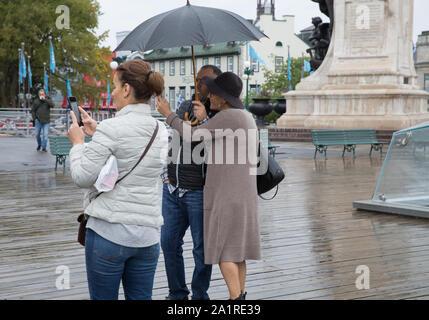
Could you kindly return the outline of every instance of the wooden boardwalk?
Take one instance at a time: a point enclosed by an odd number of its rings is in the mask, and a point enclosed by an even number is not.
[[[263,261],[248,261],[247,292],[250,299],[429,299],[429,220],[357,211],[352,210],[352,201],[369,199],[375,185],[382,163],[378,156],[368,157],[365,149],[355,160],[347,158],[344,162],[338,154],[328,154],[329,161],[312,159],[313,150],[310,144],[283,143],[278,157],[287,174],[287,178],[281,185],[279,194],[273,201],[259,201]],[[76,219],[81,210],[82,192],[72,182],[68,171],[64,177],[60,169],[56,175],[53,170],[29,170],[21,172],[0,172],[0,299],[88,299],[84,254],[84,249],[76,242],[77,224]],[[218,267],[214,265],[211,286],[209,292],[212,299],[228,299],[228,292]],[[156,274],[153,299],[164,299],[168,292],[162,252]],[[355,283],[357,278],[356,267],[364,264],[370,269],[370,290],[357,290]],[[60,290],[56,289],[56,269],[60,266],[67,266],[70,271],[70,290]],[[193,266],[191,238],[188,231],[184,247],[187,281],[191,280]]]

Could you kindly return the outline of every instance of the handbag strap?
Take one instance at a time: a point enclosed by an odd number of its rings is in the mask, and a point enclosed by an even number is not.
[[[115,186],[121,181],[129,175],[141,162],[145,156],[148,152],[152,145],[157,135],[159,128],[159,124],[157,120],[156,123],[156,127],[155,132],[154,132],[150,141],[146,147],[145,150],[138,161],[134,166],[128,173],[118,180],[116,181]],[[103,192],[102,192],[98,194],[97,195],[93,200],[97,199]]]
[[[151,147],[157,135],[159,129],[159,125],[157,120],[156,122],[156,128],[154,134],[153,134],[151,139],[144,152],[141,156],[139,160],[131,170],[125,175],[120,179],[117,181],[115,185],[121,181],[126,177],[138,166],[145,156]]]
[[[276,187],[276,191],[274,195],[273,194],[272,198],[265,198],[261,195],[258,195],[261,199],[266,200],[271,200],[275,198],[278,192],[279,188],[278,184]]]

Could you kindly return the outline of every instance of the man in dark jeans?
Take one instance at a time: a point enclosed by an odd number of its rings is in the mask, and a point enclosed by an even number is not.
[[[33,120],[35,125],[35,134],[38,145],[37,150],[38,152],[42,147],[42,151],[47,152],[47,142],[49,133],[50,125],[50,109],[54,107],[54,105],[50,98],[46,94],[45,89],[41,89],[38,91],[38,95],[33,102],[31,111]],[[43,138],[41,139],[40,135],[41,131]]]
[[[212,266],[204,264],[203,221],[203,189],[205,180],[206,164],[197,164],[193,161],[187,165],[183,159],[191,159],[191,155],[183,154],[190,149],[183,148],[183,141],[180,137],[180,145],[171,147],[169,158],[174,154],[176,160],[168,164],[162,176],[163,182],[163,196],[162,209],[164,224],[161,229],[161,245],[163,252],[169,289],[169,294],[165,299],[172,300],[188,300],[189,290],[186,284],[183,254],[183,237],[190,226],[193,242],[193,254],[195,265],[192,280],[192,300],[209,300],[207,292],[211,278]],[[208,88],[200,81],[204,77],[215,78],[222,73],[217,67],[209,65],[202,67],[197,75],[197,87],[199,99],[206,107],[206,114],[199,119],[194,116],[192,100],[184,101],[176,112],[181,119],[185,119],[185,113],[188,113],[188,118],[192,123],[196,118],[200,125],[216,114],[210,110],[210,102],[208,98]],[[191,154],[193,149],[201,142],[191,143]],[[169,138],[171,142],[172,133]]]

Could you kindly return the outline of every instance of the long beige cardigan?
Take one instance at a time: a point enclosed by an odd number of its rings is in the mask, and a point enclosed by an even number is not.
[[[191,128],[173,112],[165,121],[183,137],[185,141],[190,141],[190,135],[184,137],[184,126],[187,126],[185,133],[191,131],[192,135],[192,141],[198,141],[203,139],[195,135],[196,130],[205,129],[211,134],[212,152],[210,157],[212,164],[208,163],[206,181],[204,189],[204,252],[206,264],[217,264],[221,262],[240,262],[246,260],[260,260],[261,258],[257,195],[256,175],[251,174],[251,170],[257,168],[255,163],[257,148],[257,128],[254,120],[250,113],[244,110],[234,109],[227,109],[220,112],[201,126]],[[238,131],[244,132],[247,141],[252,141],[244,148],[251,156],[245,156],[245,161],[239,161],[243,151],[240,147],[238,139],[231,140]],[[223,164],[214,164],[215,157],[222,159],[219,154],[219,150],[223,150]],[[228,157],[228,152],[231,157],[233,151],[234,159],[233,164],[225,164]],[[232,129],[226,131],[218,129]]]

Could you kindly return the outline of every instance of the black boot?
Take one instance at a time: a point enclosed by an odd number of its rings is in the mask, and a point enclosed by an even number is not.
[[[41,147],[42,146],[38,146],[37,149],[37,151],[40,151]]]
[[[234,300],[232,301],[237,300],[245,300],[245,295],[241,294],[236,298],[234,299],[228,299],[230,300]]]

